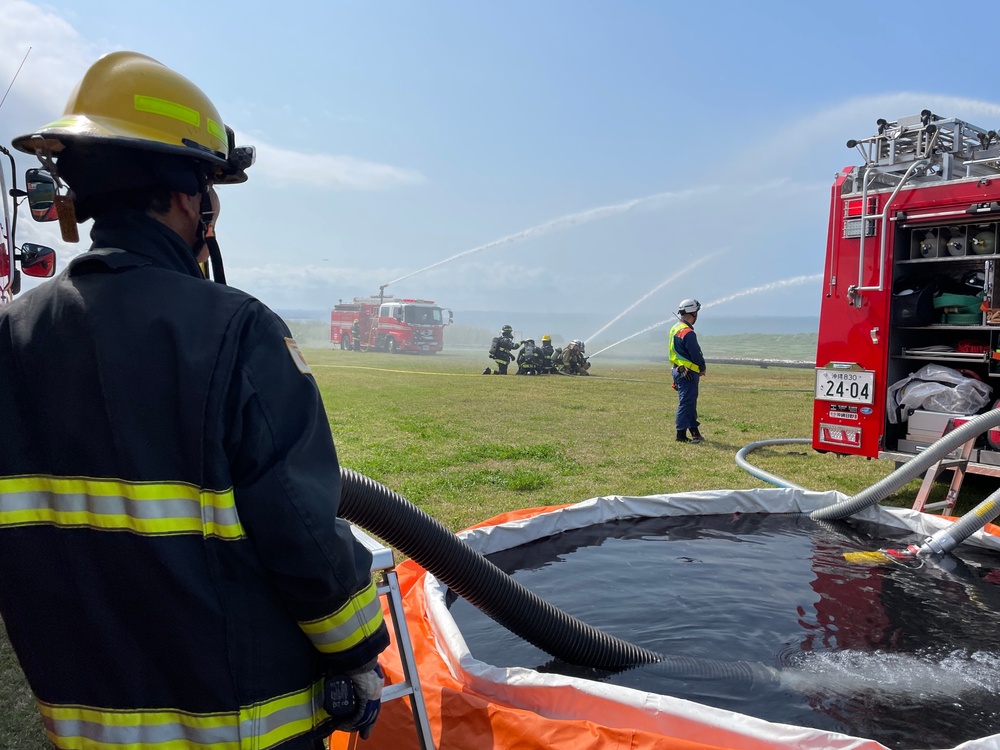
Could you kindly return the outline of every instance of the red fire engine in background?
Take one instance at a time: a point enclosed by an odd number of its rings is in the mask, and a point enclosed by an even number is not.
[[[367,351],[434,353],[440,352],[443,347],[443,328],[453,322],[452,310],[439,307],[434,301],[418,299],[399,299],[385,294],[371,297],[356,297],[349,303],[342,302],[336,305],[331,313],[331,342],[339,345],[342,350],[356,348]],[[356,320],[359,334],[357,343],[352,332]]]
[[[877,123],[876,135],[846,144],[862,153],[863,163],[837,174],[832,190],[817,352],[812,444],[815,450],[906,461],[947,428],[947,418],[940,414],[913,412],[928,419],[921,423],[904,413],[892,413],[895,401],[889,398],[893,386],[932,362],[994,387],[1000,383],[1000,324],[997,273],[1000,262],[996,241],[1000,215],[1000,141],[996,132],[923,111],[920,115]],[[983,449],[971,461],[1000,466],[1000,451]]]

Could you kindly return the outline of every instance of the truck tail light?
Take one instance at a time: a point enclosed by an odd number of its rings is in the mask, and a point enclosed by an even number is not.
[[[861,428],[848,426],[821,423],[819,429],[819,442],[851,447],[861,447]]]

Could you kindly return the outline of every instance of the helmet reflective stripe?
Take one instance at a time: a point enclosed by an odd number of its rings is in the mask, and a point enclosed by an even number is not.
[[[162,709],[148,710],[138,709],[120,710],[74,705],[66,706],[37,702],[45,729],[64,747],[90,746],[87,741],[103,747],[169,748],[184,747],[241,747],[241,741],[254,740],[253,745],[260,748],[271,748],[314,728],[314,706],[321,703],[323,685],[321,680],[299,691],[228,712],[198,713]],[[60,739],[77,743],[84,739],[84,745],[60,743]]]
[[[299,622],[299,626],[320,652],[327,654],[345,652],[373,634],[383,622],[382,608],[373,582],[332,615],[308,622]]]
[[[156,114],[174,119],[196,127],[200,126],[201,116],[197,111],[181,104],[154,97],[138,95],[134,95],[135,111]]]
[[[0,527],[32,525],[50,525],[60,527],[85,527],[107,530],[124,530],[147,536],[189,534],[233,540],[245,538],[231,490],[219,492],[199,489],[187,484],[135,484],[105,480],[28,476],[0,480]]]
[[[201,127],[201,113],[184,105],[155,97],[139,95],[134,97],[136,111],[149,113],[171,118],[195,127]],[[228,140],[225,127],[211,118],[206,116],[206,131],[221,140]]]

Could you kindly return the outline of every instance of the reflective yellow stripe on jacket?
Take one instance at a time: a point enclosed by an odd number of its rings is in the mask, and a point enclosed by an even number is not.
[[[328,717],[322,709],[322,681],[318,681],[306,689],[240,709],[239,713],[198,714],[171,710],[115,710],[81,706],[69,706],[38,703],[43,722],[50,740],[61,750],[88,750],[94,747],[112,747],[116,750],[247,750],[266,750],[315,728],[314,720],[320,722]]]
[[[674,344],[675,336],[683,330],[692,328],[687,323],[679,322],[670,329],[669,336],[669,359],[672,364],[676,366],[682,366],[692,370],[697,373],[700,372],[700,368],[694,363],[680,356],[676,353]]]
[[[326,654],[343,652],[375,633],[383,621],[383,613],[377,594],[375,583],[373,582],[349,600],[346,604],[333,614],[319,619],[305,622],[299,622],[299,626],[310,639],[317,650]]]
[[[195,534],[231,540],[245,538],[236,509],[232,490],[212,491],[181,483],[132,483],[115,480],[30,475],[0,479],[0,527],[46,525],[127,531],[150,536],[185,534]]]

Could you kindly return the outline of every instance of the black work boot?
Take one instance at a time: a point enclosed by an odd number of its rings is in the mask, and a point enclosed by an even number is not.
[[[491,370],[488,366],[487,368],[485,368],[482,374],[485,375],[487,375],[491,374]]]
[[[686,430],[676,430],[676,442],[690,442],[686,434]]]
[[[690,442],[697,443],[703,442],[703,437],[700,433],[698,427],[693,427],[695,428],[690,428],[691,437]]]

